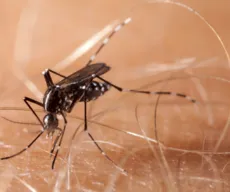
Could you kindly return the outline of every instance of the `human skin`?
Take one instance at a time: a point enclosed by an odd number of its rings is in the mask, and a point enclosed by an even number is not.
[[[224,153],[229,151],[228,130],[224,135],[219,146],[217,144],[221,136],[229,114],[229,84],[220,80],[220,78],[229,79],[229,65],[226,53],[229,49],[230,40],[229,36],[230,28],[228,24],[230,2],[213,0],[208,2],[195,0],[180,2],[190,6],[201,14],[218,32],[226,48],[223,47],[215,34],[197,15],[180,6],[165,4],[152,4],[142,1],[122,1],[110,2],[102,0],[98,1],[22,1],[12,2],[2,0],[0,8],[1,44],[0,48],[1,72],[1,107],[17,107],[28,109],[23,101],[24,96],[39,100],[37,92],[30,90],[26,78],[30,80],[43,93],[47,90],[42,71],[47,68],[56,69],[60,74],[67,75],[81,68],[95,51],[98,44],[67,67],[57,68],[57,63],[65,59],[70,53],[108,25],[113,28],[127,17],[132,17],[132,21],[118,32],[98,56],[94,62],[106,62],[112,69],[103,77],[117,85],[127,88],[155,91],[170,91],[184,93],[197,100],[199,104],[194,104],[184,99],[171,96],[162,96],[157,111],[157,118],[155,122],[154,110],[157,97],[152,95],[122,94],[115,90],[110,91],[89,106],[89,118],[94,121],[89,124],[89,130],[104,150],[114,162],[127,171],[127,176],[123,175],[114,165],[103,156],[85,133],[77,134],[72,143],[72,151],[69,157],[69,148],[73,133],[82,122],[77,117],[83,118],[83,103],[78,103],[71,114],[67,114],[68,124],[64,139],[54,170],[51,170],[52,159],[49,154],[53,142],[43,136],[26,152],[10,160],[0,161],[1,178],[0,183],[1,191],[48,191],[52,190],[71,191],[155,191],[229,191],[229,181],[228,154]],[[37,122],[31,112],[23,111],[2,110],[0,115],[12,120],[31,124],[16,124],[1,118],[0,137],[2,144],[1,156],[9,155],[27,146],[41,128],[32,124]],[[118,130],[128,131],[139,134],[135,136]],[[91,118],[100,111],[105,111],[99,116]],[[102,126],[99,122],[111,127]],[[61,80],[57,76],[54,81]],[[36,110],[40,107],[32,105]],[[62,119],[59,127],[63,127]],[[165,80],[155,85],[159,80]],[[160,144],[156,144],[157,138]]]

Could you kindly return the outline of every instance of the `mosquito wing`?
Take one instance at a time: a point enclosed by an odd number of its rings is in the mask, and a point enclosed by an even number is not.
[[[68,85],[81,84],[82,84],[91,80],[94,78],[94,74],[95,75],[99,76],[104,74],[105,73],[110,70],[110,67],[108,66],[104,63],[95,63],[97,64],[92,64],[85,67],[75,72],[62,80],[56,84],[62,87],[68,87]]]

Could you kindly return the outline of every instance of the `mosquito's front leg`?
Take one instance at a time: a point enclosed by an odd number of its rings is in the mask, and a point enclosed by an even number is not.
[[[20,151],[12,155],[0,158],[0,160],[4,160],[12,158],[19,155],[25,151],[32,146],[35,142],[44,132],[44,130],[45,132],[44,127],[43,130],[41,130],[39,134],[31,141],[29,145]],[[43,104],[37,101],[27,97],[25,97],[24,100],[27,105],[31,111],[35,116],[40,123],[42,127],[43,127],[43,123],[42,122],[38,116],[35,112],[33,108],[31,107],[30,102],[38,105],[42,107],[43,107]]]
[[[24,101],[34,115],[37,119],[43,128],[44,128],[43,122],[42,122],[34,110],[30,104],[31,103],[35,104],[42,107],[43,109],[43,104],[40,102],[30,98],[26,97],[25,96]]]

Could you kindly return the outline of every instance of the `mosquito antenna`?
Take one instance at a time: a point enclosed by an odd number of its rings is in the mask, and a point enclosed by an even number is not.
[[[97,50],[90,58],[87,64],[85,65],[87,66],[91,64],[95,59],[96,57],[100,52],[107,43],[108,45],[108,43],[110,40],[114,35],[115,34],[123,27],[131,21],[131,17],[130,17],[126,19],[121,23],[115,27],[113,31],[109,34],[109,36],[105,38],[100,46]]]

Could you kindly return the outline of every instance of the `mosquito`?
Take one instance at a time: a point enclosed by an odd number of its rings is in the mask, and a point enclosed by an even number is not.
[[[83,68],[75,72],[68,76],[63,75],[50,69],[43,71],[44,78],[47,85],[47,89],[43,98],[43,102],[37,101],[28,97],[23,98],[25,103],[36,118],[43,129],[38,134],[25,148],[12,155],[0,158],[0,160],[6,160],[17,156],[24,152],[32,146],[42,134],[46,131],[48,136],[53,136],[54,132],[59,131],[54,141],[50,154],[54,156],[51,168],[54,169],[55,164],[62,142],[66,129],[67,123],[66,114],[71,112],[77,102],[84,102],[84,130],[103,156],[112,163],[115,167],[124,172],[126,171],[121,168],[105,153],[88,130],[87,117],[87,103],[100,97],[112,88],[114,88],[120,92],[128,92],[151,95],[170,95],[184,98],[193,103],[197,101],[184,94],[164,91],[155,92],[129,89],[125,89],[108,81],[101,76],[106,73],[111,69],[106,63],[92,63],[103,48],[120,29],[131,21],[131,18],[126,18],[123,22],[116,26],[112,32],[104,39],[102,43]],[[32,103],[43,108],[46,113],[42,121],[39,117],[31,105]],[[56,75],[62,78],[58,83],[54,83],[50,74]],[[57,116],[61,115],[64,121],[63,129],[59,128],[59,122]]]

